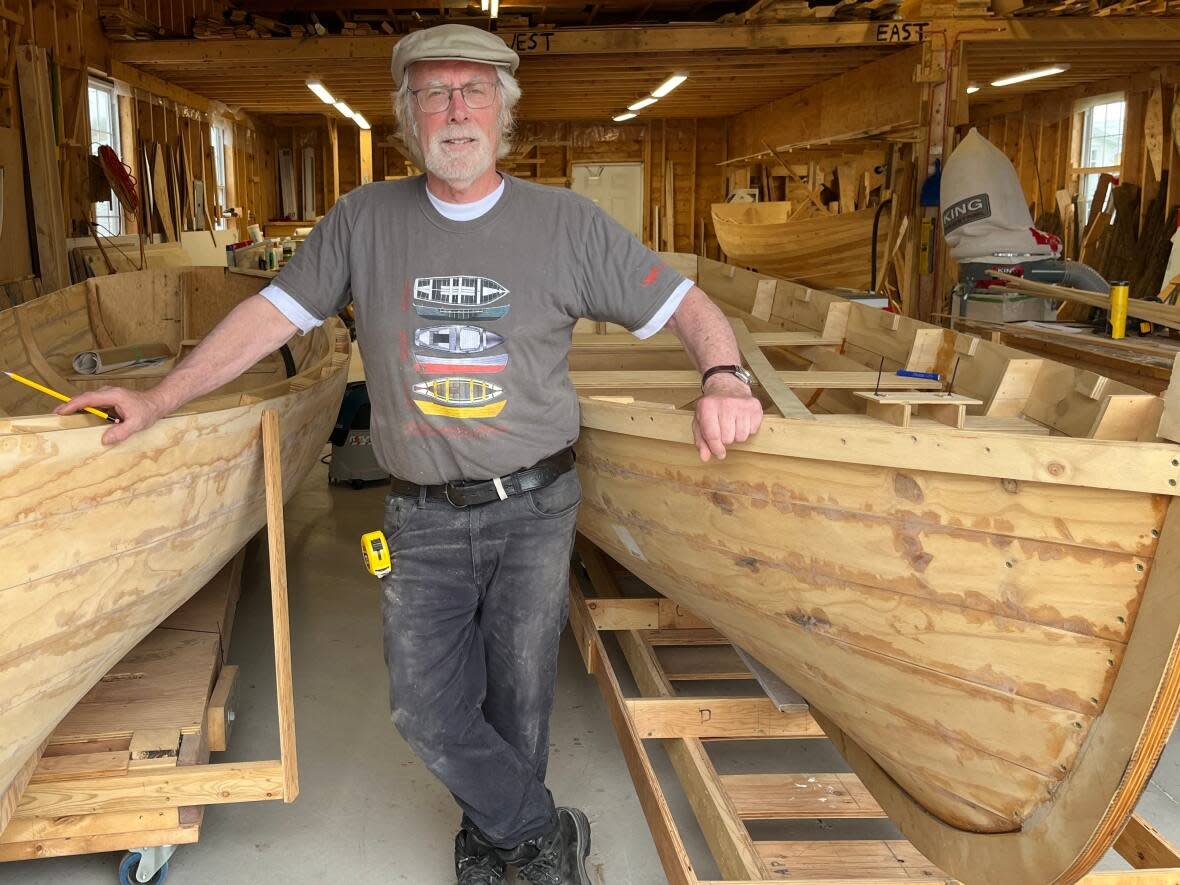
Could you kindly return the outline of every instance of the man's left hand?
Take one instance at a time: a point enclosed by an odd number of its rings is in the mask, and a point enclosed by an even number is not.
[[[707,380],[703,394],[697,402],[695,415],[692,426],[694,438],[702,462],[708,462],[713,455],[723,460],[726,455],[726,446],[736,442],[744,442],[760,428],[763,412],[761,404],[746,384],[733,375],[717,374]]]

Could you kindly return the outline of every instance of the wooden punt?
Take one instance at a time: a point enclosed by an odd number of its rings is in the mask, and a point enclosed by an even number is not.
[[[583,398],[578,464],[584,492],[578,528],[631,572],[710,623],[801,693],[850,765],[908,839],[937,866],[969,885],[1073,883],[1101,859],[1127,820],[1174,726],[1180,694],[1177,649],[1180,645],[1180,510],[1171,512],[1180,476],[1180,404],[1083,370],[858,304],[826,292],[689,256],[669,256],[729,313],[768,410],[761,432],[720,461],[701,464],[691,440],[693,388],[669,383],[691,365],[670,335],[639,342],[592,323],[576,330],[572,372]],[[874,378],[896,382],[898,368],[954,376],[953,393],[874,391]]]
[[[115,447],[103,448],[99,439],[108,425],[85,414],[61,418],[49,414],[54,401],[0,376],[0,665],[0,830],[10,815],[42,745],[57,724],[113,664],[215,574],[266,523],[260,426],[264,409],[280,412],[284,488],[289,494],[316,461],[333,425],[347,376],[350,338],[336,319],[289,344],[293,376],[278,355],[267,358],[232,383]],[[174,355],[190,347],[236,304],[257,291],[267,281],[214,268],[170,268],[96,278],[0,313],[0,365],[70,394],[108,384],[143,388],[155,382],[173,363],[97,376],[74,375],[70,360],[80,351],[143,343],[165,343]]]
[[[730,262],[790,280],[817,287],[867,290],[871,288],[871,242],[874,208],[835,214],[821,213],[791,221],[792,204],[784,202],[761,203],[721,203],[712,205],[712,217],[720,246]],[[883,273],[888,224],[884,222],[878,238],[879,273]]]

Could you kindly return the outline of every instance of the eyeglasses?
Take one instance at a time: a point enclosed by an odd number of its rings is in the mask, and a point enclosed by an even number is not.
[[[458,87],[430,86],[410,91],[423,113],[431,114],[443,112],[450,107],[453,93],[457,91],[461,92],[465,103],[469,109],[481,109],[492,105],[498,83],[484,81],[473,81]]]

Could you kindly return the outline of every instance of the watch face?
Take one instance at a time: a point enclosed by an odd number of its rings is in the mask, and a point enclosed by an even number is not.
[[[734,373],[740,380],[747,384],[751,383],[753,379],[752,373],[741,367],[737,367]]]

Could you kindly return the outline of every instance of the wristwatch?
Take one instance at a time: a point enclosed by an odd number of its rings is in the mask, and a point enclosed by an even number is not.
[[[751,373],[742,367],[737,365],[717,365],[706,370],[702,375],[701,385],[703,390],[705,384],[709,378],[716,374],[726,373],[731,374],[747,385],[751,385],[753,378]]]

